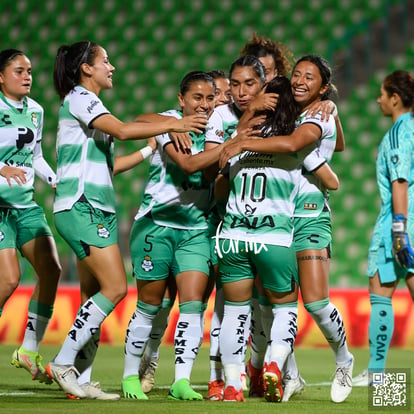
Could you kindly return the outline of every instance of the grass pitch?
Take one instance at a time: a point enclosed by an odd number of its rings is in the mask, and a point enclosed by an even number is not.
[[[320,414],[325,413],[368,413],[369,409],[367,388],[355,387],[350,397],[343,404],[335,404],[330,401],[330,383],[335,367],[333,355],[331,349],[312,349],[296,348],[296,357],[301,373],[307,383],[306,391],[301,395],[295,396],[287,403],[268,403],[262,399],[246,399],[246,403],[228,403],[203,401],[191,402],[169,401],[166,397],[173,378],[173,366],[174,356],[172,347],[162,346],[159,367],[156,372],[156,386],[149,396],[149,401],[133,401],[122,398],[118,401],[68,400],[55,383],[49,386],[32,381],[28,373],[22,369],[17,369],[10,364],[11,355],[15,347],[2,345],[0,349],[0,413],[43,413],[80,414],[103,413],[107,414],[140,413],[162,414],[245,413],[263,412]],[[123,369],[123,347],[103,345],[98,352],[93,373],[93,380],[99,380],[104,391],[121,393],[121,381]],[[203,346],[194,366],[191,381],[195,389],[206,395],[209,376],[208,346]],[[387,368],[406,368],[414,367],[414,353],[410,350],[390,349]],[[358,374],[366,367],[368,360],[368,349],[352,349],[355,358],[354,375]],[[59,347],[42,345],[40,350],[46,364],[56,353]],[[414,392],[413,382],[414,376],[411,374],[411,393],[408,398],[413,402]],[[374,412],[391,412],[383,409]]]

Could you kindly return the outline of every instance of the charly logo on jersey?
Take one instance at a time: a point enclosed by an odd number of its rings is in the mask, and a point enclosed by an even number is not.
[[[142,269],[146,272],[149,272],[153,270],[154,268],[154,266],[151,257],[148,255],[145,255],[141,264]]]
[[[38,117],[36,113],[32,112],[31,115],[31,120],[36,129],[40,128],[39,127],[39,122]]]
[[[2,242],[5,238],[5,236],[3,232],[1,230],[0,233],[0,242]]]
[[[97,235],[102,238],[106,238],[105,239],[110,237],[110,233],[103,224],[98,224],[97,227]]]

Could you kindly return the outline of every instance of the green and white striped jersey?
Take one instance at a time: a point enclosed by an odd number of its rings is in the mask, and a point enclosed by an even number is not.
[[[336,129],[334,117],[331,115],[328,121],[320,121],[320,113],[312,117],[306,117],[306,112],[301,114],[298,126],[307,123],[312,123],[318,126],[321,130],[321,136],[314,145],[313,151],[309,153],[309,148],[306,148],[300,152],[300,156],[304,156],[303,164],[304,168],[298,193],[294,217],[318,217],[326,205],[328,209],[329,207],[327,200],[328,196],[327,191],[320,180],[311,172],[319,167],[324,161],[328,162],[331,160],[336,144]]]
[[[105,211],[115,213],[115,198],[112,181],[113,175],[114,140],[110,135],[91,127],[91,123],[99,116],[110,113],[98,97],[93,93],[81,86],[76,86],[64,99],[59,111],[59,118],[57,138],[57,184],[54,205],[54,212],[71,209],[74,203],[83,195],[87,198],[91,205]]]
[[[34,200],[34,179],[35,171],[44,180],[50,184],[55,183],[55,174],[47,164],[43,158],[41,146],[42,137],[43,119],[44,114],[43,109],[36,101],[28,97],[23,98],[21,109],[14,106],[11,101],[6,99],[0,91],[0,169],[6,165],[23,169],[26,173],[26,183],[19,185],[12,180],[12,187],[10,187],[6,179],[0,175],[0,207],[25,208],[33,207],[37,205]]]
[[[261,154],[247,151],[230,159],[230,192],[225,215],[219,237],[228,239],[282,246],[290,246],[293,239],[293,216],[301,173],[301,167],[302,159],[296,154]]]
[[[149,177],[145,189],[142,203],[136,216],[135,220],[150,213],[155,224],[163,226],[181,229],[207,229],[206,216],[209,207],[209,182],[204,178],[202,170],[190,175],[185,174],[181,168],[173,161],[164,150],[165,146],[172,142],[168,133],[156,136],[157,149],[150,161]],[[193,143],[191,149],[193,155],[204,151],[205,134],[190,133]],[[182,117],[182,113],[178,111],[166,111],[163,115]]]
[[[205,142],[217,143],[219,144],[224,142],[228,140],[233,132],[236,130],[239,120],[242,114],[237,108],[234,104],[229,104],[225,105],[222,105],[216,108],[213,112],[209,120],[207,127],[206,133]]]

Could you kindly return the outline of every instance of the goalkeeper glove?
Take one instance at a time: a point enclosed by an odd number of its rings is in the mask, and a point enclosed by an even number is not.
[[[398,214],[393,217],[392,228],[392,236],[393,240],[392,245],[392,251],[395,259],[401,267],[414,267],[414,250],[411,244],[409,236],[406,228],[407,220],[404,215]]]

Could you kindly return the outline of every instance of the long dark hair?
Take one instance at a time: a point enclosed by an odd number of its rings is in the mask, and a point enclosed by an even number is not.
[[[321,96],[321,100],[330,100],[335,101],[338,97],[338,91],[336,87],[332,82],[332,71],[329,64],[327,60],[320,56],[316,55],[309,54],[301,57],[295,64],[293,71],[299,63],[304,61],[309,62],[317,66],[321,76],[322,80],[322,86],[328,85],[328,87],[324,94]]]
[[[265,86],[265,93],[277,93],[279,96],[277,105],[274,111],[268,110],[261,113],[266,115],[266,119],[261,126],[262,136],[265,137],[279,135],[289,135],[295,130],[295,121],[299,111],[292,92],[290,80],[285,76],[276,76]]]
[[[388,96],[392,96],[395,92],[400,97],[403,104],[405,108],[414,108],[414,76],[410,72],[402,70],[397,70],[386,76],[383,82],[383,89],[387,92]]]
[[[209,73],[201,71],[191,71],[185,75],[180,84],[180,91],[181,95],[183,95],[190,89],[192,84],[195,82],[199,82],[199,81],[211,83],[215,91],[216,87],[216,86],[215,82],[213,78]]]
[[[91,65],[93,64],[97,50],[99,46],[97,43],[88,41],[82,41],[69,45],[63,45],[59,47],[55,60],[53,76],[55,90],[62,100],[80,81],[81,72],[80,68],[83,63]]]
[[[24,56],[24,54],[22,51],[15,49],[5,49],[0,52],[0,72],[3,72],[6,67],[15,57],[20,56]]]
[[[233,72],[236,67],[251,67],[255,73],[259,78],[263,85],[266,81],[265,68],[261,61],[255,56],[251,55],[245,55],[236,59],[232,64],[230,68],[229,75],[231,79],[231,77]]]

